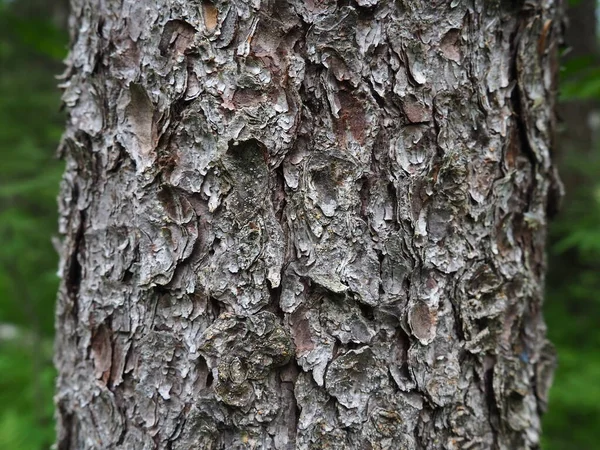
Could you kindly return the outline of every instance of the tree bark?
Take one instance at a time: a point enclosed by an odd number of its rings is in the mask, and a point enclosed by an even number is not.
[[[227,0],[72,1],[72,45],[63,86],[69,119],[61,150],[67,166],[62,184],[60,232],[64,235],[57,320],[56,362],[58,369],[58,449],[536,449],[554,363],[541,312],[545,264],[544,249],[547,214],[555,208],[557,183],[551,160],[557,50],[561,29],[558,0],[531,1]]]

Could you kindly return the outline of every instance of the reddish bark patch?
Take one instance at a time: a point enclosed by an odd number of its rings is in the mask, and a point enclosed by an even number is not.
[[[346,141],[343,131],[344,133],[347,129],[352,134],[353,138],[361,144],[365,144],[366,134],[365,132],[368,125],[366,121],[366,117],[365,112],[362,106],[362,102],[350,93],[343,91],[338,92],[338,98],[341,105],[338,130],[342,132],[340,138],[342,142]]]
[[[95,376],[105,384],[107,383],[110,376],[110,371],[112,363],[112,346],[109,332],[104,326],[100,326],[93,333],[91,341],[91,350],[94,363]]]
[[[437,315],[436,311],[432,310],[425,303],[419,302],[410,309],[409,316],[409,324],[413,333],[423,344],[427,344],[431,342],[435,336],[437,323]]]
[[[509,133],[508,140],[504,157],[505,162],[508,169],[514,169],[516,165],[516,160],[517,156],[520,152],[520,143],[518,134],[516,126],[512,126]]]
[[[292,336],[296,350],[296,355],[301,356],[311,351],[316,347],[312,339],[309,322],[307,318],[305,317],[306,311],[299,310],[294,316],[294,321],[291,328]]]
[[[236,108],[254,106],[258,105],[265,100],[263,93],[257,90],[251,89],[238,89],[234,94],[233,99],[233,103]]]
[[[413,96],[408,96],[403,104],[403,110],[409,122],[414,123],[419,123],[428,122],[432,120],[432,112],[431,108],[423,103]]]
[[[461,59],[461,55],[458,42],[460,35],[460,29],[450,29],[445,35],[442,39],[440,44],[440,48],[443,54],[446,58],[459,63]]]
[[[192,43],[196,32],[196,29],[190,24],[182,20],[170,20],[165,24],[159,45],[159,49],[162,55],[172,54],[177,55],[183,54]]]

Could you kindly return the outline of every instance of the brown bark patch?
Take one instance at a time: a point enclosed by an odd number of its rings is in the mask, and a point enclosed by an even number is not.
[[[94,363],[95,375],[97,379],[101,379],[104,384],[106,384],[109,378],[112,361],[112,346],[109,331],[103,326],[99,326],[92,335],[91,344],[91,350]]]
[[[444,36],[441,41],[440,46],[442,53],[446,58],[456,62],[460,62],[461,56],[459,45],[460,29],[450,29]]]
[[[301,316],[306,313],[299,312],[295,318],[291,328],[292,336],[296,350],[296,355],[301,356],[311,351],[316,347],[312,340],[309,322],[307,318]]]
[[[191,24],[182,20],[169,20],[163,30],[159,47],[160,52],[163,56],[174,51],[175,54],[183,54],[191,44],[193,41],[196,30]]]
[[[236,108],[247,107],[252,106],[256,106],[265,100],[263,93],[259,91],[254,89],[247,88],[245,89],[237,89],[233,97],[233,102]]]
[[[409,313],[409,324],[413,334],[422,344],[426,345],[433,341],[436,333],[437,319],[437,313],[429,308],[429,306],[421,302],[417,302],[411,309]]]
[[[361,101],[351,94],[342,90],[338,95],[341,108],[339,122],[341,130],[348,130],[352,135],[360,144],[364,144],[366,136],[365,131],[367,127],[365,112],[362,106]],[[342,143],[346,140],[342,137]]]
[[[216,29],[218,21],[218,10],[212,2],[206,1],[202,3],[203,10],[204,22],[206,28],[208,32],[212,33]]]
[[[410,96],[406,98],[403,104],[403,110],[409,122],[414,123],[419,123],[428,122],[432,120],[432,111],[430,107],[424,104],[415,97],[414,96]]]
[[[140,84],[131,83],[129,88],[130,92],[130,100],[126,112],[131,131],[137,139],[139,147],[138,150],[142,156],[147,156],[154,149],[157,139],[157,135],[153,119],[154,107],[145,89]]]

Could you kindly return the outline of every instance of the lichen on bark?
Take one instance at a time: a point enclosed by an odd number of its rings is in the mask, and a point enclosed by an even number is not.
[[[385,449],[466,448],[531,449],[539,447],[541,412],[545,409],[554,360],[542,317],[546,212],[560,188],[551,161],[557,52],[562,31],[558,0],[494,1],[158,0],[154,2],[72,0],[72,44],[62,85],[69,118],[60,153],[67,162],[60,198],[62,253],[56,348],[59,449]]]

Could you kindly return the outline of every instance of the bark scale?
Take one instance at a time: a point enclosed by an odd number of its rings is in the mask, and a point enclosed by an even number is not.
[[[556,181],[551,162],[557,46],[561,31],[557,1],[222,0],[72,1],[72,45],[63,86],[69,121],[60,151],[67,162],[60,200],[60,231],[64,235],[57,323],[59,449],[504,449],[536,448],[554,362],[541,314],[547,210],[554,209]]]

